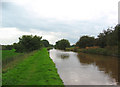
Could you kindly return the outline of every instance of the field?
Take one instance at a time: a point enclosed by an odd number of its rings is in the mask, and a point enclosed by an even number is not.
[[[2,62],[3,66],[6,65],[11,62],[15,60],[18,60],[18,58],[21,58],[19,57],[23,55],[23,53],[16,53],[14,48],[13,50],[12,50],[2,50]]]
[[[48,55],[47,49],[43,48],[43,49],[33,52],[35,53],[30,53],[33,55],[25,56],[28,58],[25,58],[19,62],[13,67],[11,68],[6,68],[8,69],[4,71],[2,77],[3,75],[2,80],[3,78],[2,83],[4,85],[63,85],[63,83],[59,76],[57,72],[57,68],[56,70],[55,65],[52,60],[52,59],[49,58],[49,53]]]
[[[12,50],[2,50],[2,59],[4,60],[8,58],[10,58],[14,56],[19,55],[21,53],[16,53],[14,49]]]

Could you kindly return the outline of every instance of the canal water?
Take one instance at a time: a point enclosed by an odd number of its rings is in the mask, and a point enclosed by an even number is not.
[[[94,55],[81,53],[78,53],[70,51],[69,52],[53,49],[51,50],[50,51],[50,56],[51,58],[55,64],[59,74],[64,83],[64,85],[117,85],[118,83],[118,58],[114,57],[98,55]]]

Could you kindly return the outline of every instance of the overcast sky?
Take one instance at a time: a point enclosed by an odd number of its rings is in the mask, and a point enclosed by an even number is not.
[[[15,42],[18,42],[18,38],[23,35],[35,35],[42,36],[43,39],[48,39],[51,44],[55,44],[56,41],[61,39],[64,38],[69,40],[71,44],[73,44],[77,42],[80,37],[80,36],[84,35],[95,36],[95,37],[101,32],[109,27],[114,26],[118,23],[118,1],[120,0],[1,0],[0,3],[1,5],[2,3],[2,7],[0,7],[2,12],[2,23],[0,27],[0,44],[11,44]]]

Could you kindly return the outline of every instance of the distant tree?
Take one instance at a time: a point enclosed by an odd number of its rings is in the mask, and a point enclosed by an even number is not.
[[[42,39],[42,42],[45,47],[49,47],[50,46],[49,41],[44,39],[43,41]]]
[[[55,47],[55,48],[59,49],[64,50],[68,47],[70,47],[70,45],[69,41],[65,39],[60,39],[62,40],[57,41]]]
[[[74,44],[69,47],[75,47],[75,44]]]
[[[54,47],[54,45],[52,44],[50,44],[50,47]]]
[[[2,46],[2,50],[6,50],[5,45],[0,45]]]
[[[13,49],[13,45],[4,45],[2,46],[3,50],[12,50]]]
[[[94,46],[95,40],[95,38],[93,37],[86,36],[82,36],[76,44],[78,46],[81,48],[89,47]]]

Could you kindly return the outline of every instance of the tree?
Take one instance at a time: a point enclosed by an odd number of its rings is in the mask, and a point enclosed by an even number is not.
[[[95,44],[103,48],[107,46],[117,46],[118,44],[118,27],[115,27],[115,29],[113,31],[111,27],[111,30],[109,27],[108,29],[103,31],[103,33],[100,33],[98,36],[97,40],[97,44]]]
[[[42,47],[42,42],[41,39],[43,38],[38,36],[34,35],[36,36],[28,35],[23,35],[20,39],[19,37],[19,42],[16,44],[15,42],[14,47],[15,48],[17,52],[28,52],[39,49]]]
[[[55,47],[55,48],[59,49],[64,50],[68,47],[70,47],[70,45],[69,41],[65,39],[60,39],[62,40],[57,41]]]
[[[106,37],[104,33],[100,33],[98,36],[97,40],[98,44],[97,45],[103,48],[107,45],[106,42]]]
[[[49,40],[44,40],[46,39],[42,40],[42,42],[45,47],[49,47],[50,45],[48,41]]]
[[[12,50],[13,49],[13,45],[4,45],[6,51],[7,50]]]
[[[23,45],[22,45],[18,42],[19,43],[14,43],[13,45],[14,49],[16,49],[15,53],[16,52],[24,52],[24,49]]]
[[[95,40],[95,38],[93,37],[86,36],[82,36],[76,44],[78,46],[81,48],[89,47],[94,46]]]

